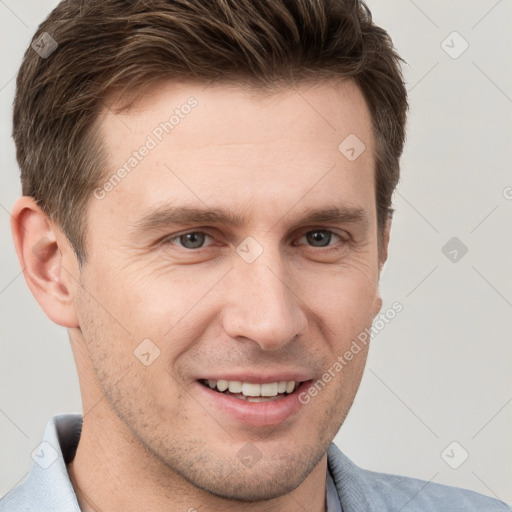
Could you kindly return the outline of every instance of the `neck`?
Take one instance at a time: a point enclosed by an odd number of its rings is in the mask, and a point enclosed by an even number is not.
[[[213,495],[193,485],[160,461],[141,444],[118,418],[107,410],[103,400],[84,416],[82,433],[74,460],[67,467],[82,512],[100,512],[104,510],[131,512],[146,510],[172,512],[197,510],[251,512],[290,512],[298,509],[319,512],[325,512],[327,456],[323,457],[304,481],[291,493],[262,502],[239,502]]]
[[[81,376],[83,411],[84,409],[82,432],[74,460],[68,464],[68,471],[82,512],[120,511],[135,512],[142,510],[173,512],[204,510],[215,512],[235,511],[240,512],[291,512],[299,509],[314,512],[324,512],[326,508],[326,487],[327,455],[323,456],[306,478],[295,490],[280,497],[257,502],[235,501],[206,492],[185,479],[146,448],[118,416],[110,409],[91,370],[88,380]],[[79,348],[73,346],[74,351],[80,352]]]

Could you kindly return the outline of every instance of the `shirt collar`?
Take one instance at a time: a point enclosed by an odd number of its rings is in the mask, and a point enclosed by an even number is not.
[[[43,440],[32,454],[34,463],[28,476],[22,485],[25,496],[30,496],[30,502],[55,511],[80,512],[76,495],[68,473],[66,465],[74,458],[80,437],[82,425],[82,414],[66,414],[57,416],[50,420],[46,428]],[[336,484],[328,467],[326,479],[326,494],[327,512],[343,512]]]

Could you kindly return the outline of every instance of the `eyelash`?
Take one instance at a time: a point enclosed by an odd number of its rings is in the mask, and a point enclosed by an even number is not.
[[[174,241],[179,239],[189,234],[203,234],[212,239],[215,237],[204,231],[188,231],[181,233],[175,235],[169,236],[163,239],[161,243],[164,244],[173,244]],[[349,239],[344,239],[343,237],[332,230],[324,228],[318,228],[306,231],[300,238],[299,240],[310,233],[319,232],[327,233],[334,236],[338,238],[340,242],[347,243]],[[204,246],[196,248],[187,248],[181,245],[174,244],[188,251],[195,252],[199,251],[199,250],[208,248],[210,246]],[[334,248],[336,244],[330,244],[326,246],[316,246],[308,245],[310,247],[320,249],[328,250]],[[309,244],[294,244],[295,245],[307,245]]]

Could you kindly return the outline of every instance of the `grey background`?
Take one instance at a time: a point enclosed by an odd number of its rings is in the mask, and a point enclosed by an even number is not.
[[[403,304],[403,311],[374,338],[365,375],[357,399],[335,442],[359,465],[373,470],[401,474],[472,489],[512,503],[512,346],[510,342],[512,297],[510,263],[512,259],[512,176],[510,172],[512,131],[512,0],[470,1],[372,0],[368,2],[377,22],[390,32],[401,55],[409,63],[404,67],[411,103],[407,148],[402,162],[403,176],[394,200],[396,211],[388,260],[380,282],[386,310],[395,300]],[[1,181],[0,194],[0,461],[0,497],[26,475],[32,462],[30,453],[39,445],[48,419],[55,414],[81,411],[79,387],[66,330],[51,323],[36,303],[24,282],[11,240],[8,214],[20,192],[14,146],[10,136],[15,77],[22,56],[37,26],[57,1],[0,0],[1,39],[0,106]],[[469,249],[453,263],[441,249],[454,236]],[[457,470],[450,467],[460,460],[464,449],[470,456]],[[458,444],[445,460],[440,454],[455,440]],[[455,58],[465,44],[455,31],[470,45],[464,53]]]

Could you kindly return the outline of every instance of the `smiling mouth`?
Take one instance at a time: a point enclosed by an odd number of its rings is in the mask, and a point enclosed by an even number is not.
[[[237,381],[202,379],[198,381],[203,385],[218,393],[233,397],[250,402],[259,402],[280,400],[295,392],[302,383],[297,381],[283,381],[261,384]]]

